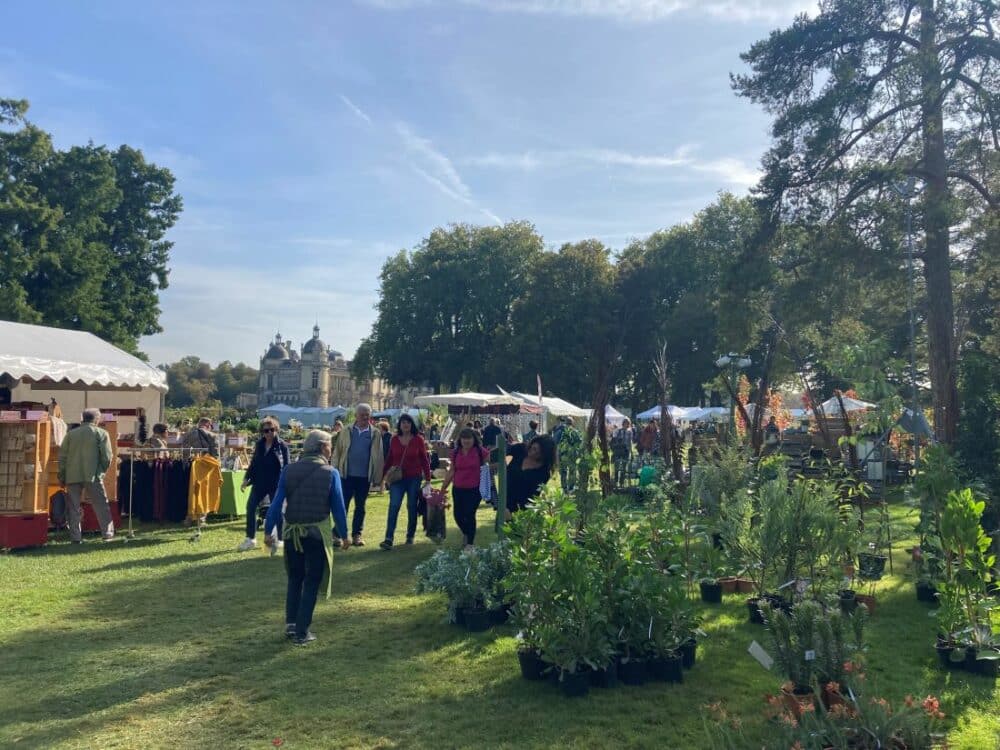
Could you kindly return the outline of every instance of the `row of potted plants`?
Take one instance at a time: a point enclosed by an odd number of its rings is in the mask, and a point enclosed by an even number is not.
[[[699,621],[688,593],[689,580],[681,563],[685,553],[684,532],[671,508],[648,508],[640,514],[629,509],[623,500],[608,499],[584,526],[579,523],[579,509],[574,500],[555,488],[546,489],[533,511],[516,514],[508,526],[513,548],[509,584],[512,623],[519,629],[518,657],[523,677],[538,680],[550,674],[567,696],[585,695],[592,686],[609,687],[618,683],[641,684],[649,680],[682,682],[684,666],[694,666]]]

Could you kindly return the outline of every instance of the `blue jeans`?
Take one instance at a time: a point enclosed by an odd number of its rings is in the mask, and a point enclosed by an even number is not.
[[[412,539],[415,535],[417,523],[417,506],[421,485],[421,477],[405,478],[390,485],[389,490],[390,498],[387,521],[386,534],[386,540],[393,541],[398,517],[405,494],[407,502],[407,539]]]

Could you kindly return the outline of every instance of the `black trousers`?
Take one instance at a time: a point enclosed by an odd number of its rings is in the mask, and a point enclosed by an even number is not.
[[[349,513],[351,500],[355,499],[355,509],[352,524],[352,536],[357,536],[362,534],[366,512],[366,503],[370,488],[370,482],[368,477],[348,477],[342,478],[342,485],[345,507],[345,514]]]
[[[254,540],[257,526],[257,515],[259,506],[265,496],[269,496],[272,501],[275,496],[277,487],[269,489],[252,485],[250,494],[247,502],[246,515],[246,537]],[[276,530],[280,540],[281,537],[283,523],[280,516]]]
[[[468,544],[473,544],[477,528],[476,513],[481,501],[480,488],[464,488],[452,487],[453,499],[453,511],[456,524],[464,535]]]
[[[302,552],[297,551],[293,542],[289,539],[284,546],[284,555],[287,577],[286,612],[286,624],[295,624],[297,637],[305,637],[311,624],[320,586],[327,569],[327,560],[323,540],[310,536],[301,539]]]

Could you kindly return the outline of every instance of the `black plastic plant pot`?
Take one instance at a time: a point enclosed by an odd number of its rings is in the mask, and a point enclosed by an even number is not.
[[[887,556],[868,553],[858,553],[858,573],[861,578],[868,580],[878,580],[883,576],[885,567],[887,560]]]
[[[697,648],[697,642],[695,638],[689,638],[681,644],[679,651],[682,658],[683,667],[690,670],[695,665]]]
[[[509,620],[509,609],[505,606],[500,606],[489,610],[489,620],[491,625],[503,625]]]
[[[926,581],[918,581],[916,584],[916,594],[918,601],[933,603],[937,601],[937,590],[933,583]]]
[[[671,682],[678,683],[683,681],[683,658],[679,652],[673,655],[657,657],[649,661],[647,667],[650,678],[656,681]]]
[[[559,681],[561,691],[565,697],[581,697],[587,695],[590,687],[590,677],[589,670],[584,669],[580,669],[575,672],[561,672]]]
[[[996,679],[1000,674],[1000,659],[986,658],[976,658],[974,665],[975,673]]]
[[[618,661],[615,659],[605,667],[601,669],[592,670],[590,673],[590,683],[592,687],[601,688],[614,688],[619,684],[618,669]]]
[[[459,607],[455,609],[452,620],[453,624],[463,627],[465,626],[464,608]]]
[[[519,650],[517,654],[522,676],[525,680],[538,681],[545,679],[545,671],[547,664],[536,650]]]
[[[644,685],[648,677],[647,662],[644,660],[631,660],[621,662],[618,669],[618,676],[621,682],[627,685]]]
[[[720,604],[722,601],[722,586],[718,582],[712,581],[701,581],[700,586],[701,598],[703,602],[713,604]]]
[[[955,649],[954,646],[943,642],[938,642],[935,647],[941,666],[946,669],[954,669],[962,666],[964,662],[956,662],[952,660],[952,654]]]
[[[764,624],[764,619],[763,614],[760,609],[760,604],[761,600],[757,598],[749,598],[746,603],[748,608],[749,618],[749,622],[753,624]]]
[[[851,589],[838,591],[838,594],[840,607],[843,612],[847,614],[853,613],[857,608],[856,592]]]
[[[488,611],[484,608],[465,608],[463,613],[464,623],[467,631],[472,632],[482,632],[490,629],[490,616]]]

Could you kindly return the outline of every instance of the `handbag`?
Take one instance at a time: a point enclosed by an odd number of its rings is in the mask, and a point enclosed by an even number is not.
[[[387,484],[392,484],[403,479],[402,465],[407,455],[410,448],[415,440],[415,436],[406,447],[399,464],[390,467],[386,473],[385,480]]]

